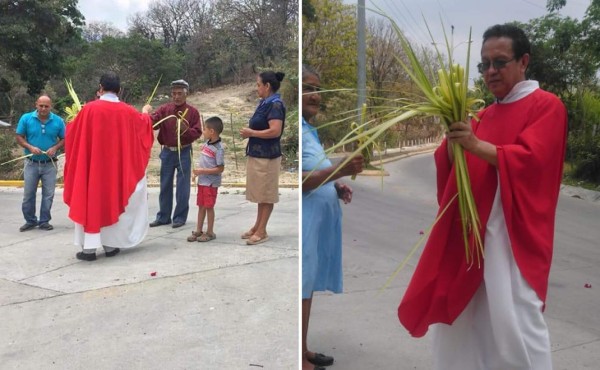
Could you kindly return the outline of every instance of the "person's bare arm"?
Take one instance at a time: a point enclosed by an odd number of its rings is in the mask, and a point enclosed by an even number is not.
[[[203,175],[218,174],[223,172],[224,170],[224,166],[216,166],[218,167],[208,168],[196,168],[193,170],[193,174],[196,175]]]
[[[330,176],[332,177],[327,182],[334,181],[345,176],[350,176],[362,172],[364,160],[362,156],[359,155],[351,159],[351,160],[338,170],[339,165],[330,166],[324,169],[312,171],[303,171],[302,176],[303,180],[302,185],[302,191],[304,192],[312,190],[319,186]],[[331,176],[334,172],[333,176]]]
[[[269,120],[269,128],[265,130],[255,130],[245,127],[240,130],[240,135],[245,138],[252,137],[267,139],[276,138],[280,136],[282,132],[282,128],[283,124],[282,120]]]
[[[42,150],[28,143],[25,137],[21,135],[17,134],[16,137],[17,143],[22,147],[29,150],[32,153],[36,155],[43,154]]]

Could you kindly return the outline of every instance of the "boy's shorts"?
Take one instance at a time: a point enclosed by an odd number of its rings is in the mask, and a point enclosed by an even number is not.
[[[214,187],[201,185],[198,185],[197,200],[197,204],[199,207],[210,208],[214,208],[216,201],[218,191],[218,187]]]

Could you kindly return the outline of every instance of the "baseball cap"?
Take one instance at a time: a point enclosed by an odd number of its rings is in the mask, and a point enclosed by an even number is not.
[[[184,80],[183,79],[179,79],[171,82],[171,87],[183,87],[187,89],[189,88],[189,84]]]

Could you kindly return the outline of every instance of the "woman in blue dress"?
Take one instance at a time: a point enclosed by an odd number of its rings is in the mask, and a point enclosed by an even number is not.
[[[320,91],[320,79],[317,73],[308,66],[303,65],[302,72],[302,175],[303,179],[302,186],[302,333],[303,369],[319,370],[334,363],[332,357],[309,351],[307,347],[307,335],[313,292],[329,290],[335,293],[342,293],[341,222],[342,214],[339,200],[349,203],[352,198],[352,191],[350,187],[336,180],[342,177],[353,175],[362,171],[363,159],[359,155],[340,168],[329,161],[322,147],[315,128],[309,124],[318,112],[321,102]],[[338,171],[325,184],[321,184],[336,170]]]

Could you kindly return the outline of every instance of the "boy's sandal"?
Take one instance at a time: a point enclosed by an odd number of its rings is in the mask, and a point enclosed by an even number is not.
[[[216,238],[216,234],[213,233],[213,234],[204,233],[198,237],[197,240],[199,242],[207,242]]]
[[[187,238],[188,243],[189,242],[193,242],[197,241],[197,239],[201,236],[205,234],[201,231],[192,231],[192,235]]]

